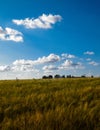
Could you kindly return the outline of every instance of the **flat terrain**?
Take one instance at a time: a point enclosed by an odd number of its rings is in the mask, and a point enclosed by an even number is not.
[[[4,81],[0,81],[0,130],[100,130],[100,78],[73,78],[67,79],[69,78],[65,79],[51,79],[29,80],[20,80]]]

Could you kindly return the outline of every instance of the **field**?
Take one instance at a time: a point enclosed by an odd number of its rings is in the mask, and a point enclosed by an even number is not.
[[[0,81],[0,130],[100,130],[100,78],[66,78],[64,79],[54,79],[22,80]]]

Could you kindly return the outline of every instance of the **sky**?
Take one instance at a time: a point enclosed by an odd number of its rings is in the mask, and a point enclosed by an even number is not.
[[[20,79],[40,78],[44,75],[53,75],[53,76],[57,74],[62,75],[70,75],[79,76],[84,75],[89,76],[93,75],[96,76],[100,76],[100,0],[28,0],[30,1],[24,0],[0,0],[0,79],[16,79],[16,77]]]

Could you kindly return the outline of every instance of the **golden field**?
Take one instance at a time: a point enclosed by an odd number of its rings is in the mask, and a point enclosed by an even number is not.
[[[10,80],[0,81],[0,130],[100,130],[100,78],[67,78],[63,79],[50,79],[18,80]]]

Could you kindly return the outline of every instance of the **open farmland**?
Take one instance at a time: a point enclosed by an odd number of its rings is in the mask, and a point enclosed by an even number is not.
[[[51,79],[29,80],[20,80],[4,81],[0,81],[0,130],[100,130],[100,78],[73,78],[68,79],[64,78],[66,79]]]

